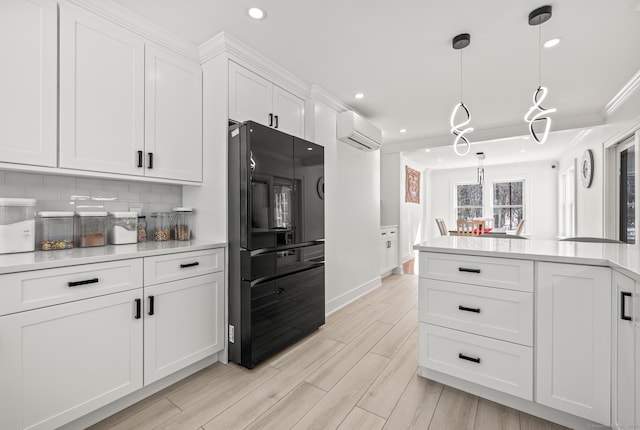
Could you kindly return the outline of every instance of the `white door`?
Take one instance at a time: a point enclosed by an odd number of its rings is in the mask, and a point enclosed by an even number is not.
[[[549,263],[537,263],[536,342],[537,371],[536,376],[536,402],[606,425],[611,423],[611,320],[612,316],[611,299],[611,268]]]
[[[613,276],[614,286],[613,290],[615,336],[615,364],[614,378],[615,387],[613,391],[614,399],[614,411],[613,423],[620,428],[634,428],[634,403],[635,399],[634,392],[634,379],[635,367],[634,358],[635,350],[634,343],[633,296],[635,292],[635,284],[633,280],[619,273],[614,271]]]
[[[3,63],[0,72],[0,162],[7,162],[55,167],[57,155],[57,2],[53,0],[1,0],[0,5],[0,57]]]
[[[142,175],[144,170],[138,158],[144,152],[144,44],[142,40],[126,30],[78,10],[63,2],[60,9],[60,167],[104,172]]]
[[[236,121],[242,122],[251,120],[267,126],[274,126],[273,107],[273,86],[271,82],[235,63],[231,61],[229,63],[229,118]]]
[[[146,386],[151,383],[219,351],[224,348],[224,271],[144,288],[145,308],[145,327],[144,382]]]
[[[0,429],[52,429],[88,413],[142,387],[142,350],[143,326],[142,319],[136,319],[136,299],[140,300],[140,289],[123,292],[0,317],[0,418]]]
[[[273,99],[274,127],[281,131],[304,139],[304,124],[305,104],[304,100],[274,85],[273,88]]]
[[[202,72],[199,64],[179,56],[159,47],[147,45],[145,51],[145,175],[150,177],[194,181],[202,181]]]

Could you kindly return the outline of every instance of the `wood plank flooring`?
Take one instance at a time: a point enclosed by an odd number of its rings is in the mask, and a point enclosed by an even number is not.
[[[381,287],[327,317],[326,324],[316,332],[252,370],[232,364],[226,365],[217,363],[114,415],[91,427],[92,430],[111,429],[144,429],[215,430],[227,429],[278,430],[294,429],[385,430],[419,429],[424,430],[559,430],[565,428],[420,377],[417,373],[417,275],[390,275],[384,279]]]

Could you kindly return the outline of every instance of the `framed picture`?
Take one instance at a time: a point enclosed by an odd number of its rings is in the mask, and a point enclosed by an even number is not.
[[[420,204],[420,171],[411,168],[405,165],[405,202],[412,203]]]

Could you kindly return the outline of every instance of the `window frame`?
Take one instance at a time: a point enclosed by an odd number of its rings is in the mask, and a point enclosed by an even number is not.
[[[458,209],[467,209],[480,208],[481,213],[479,217],[484,217],[485,209],[484,205],[486,201],[485,196],[486,193],[484,187],[485,186],[481,186],[481,202],[480,206],[458,206],[458,187],[466,185],[478,185],[478,183],[473,181],[466,181],[464,182],[458,182],[454,183],[453,191],[454,199],[453,206],[454,220],[456,221],[459,219],[458,214]]]
[[[495,214],[494,212],[496,208],[515,208],[522,207],[522,219],[527,219],[527,184],[525,178],[506,178],[504,179],[495,179],[490,182],[490,192],[491,200],[488,209],[494,222],[494,228],[501,228],[497,224],[495,218]],[[518,182],[522,183],[522,205],[494,205],[495,197],[495,184],[508,183],[516,183]],[[512,227],[509,231],[514,231],[517,227],[517,225]],[[525,231],[526,229],[526,223],[525,225]]]

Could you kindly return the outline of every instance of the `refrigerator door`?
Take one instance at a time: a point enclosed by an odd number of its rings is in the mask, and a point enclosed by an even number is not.
[[[241,129],[241,188],[241,247],[252,250],[288,245],[294,243],[295,219],[293,156],[293,137],[268,127],[248,121]]]
[[[324,148],[319,145],[294,137],[293,147],[296,205],[295,216],[295,243],[311,242],[324,239]]]

